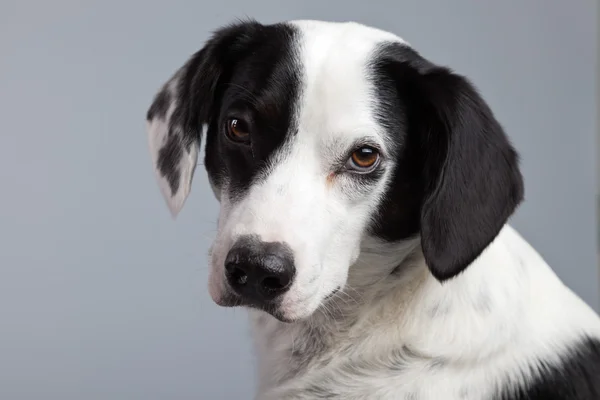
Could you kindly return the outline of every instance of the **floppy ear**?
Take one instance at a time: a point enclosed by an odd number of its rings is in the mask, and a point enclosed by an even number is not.
[[[498,234],[523,198],[523,182],[518,163],[518,156],[501,126],[486,103],[467,79],[445,68],[435,66],[410,49],[405,53],[412,61],[402,63],[395,71],[400,74],[399,90],[405,99],[408,116],[410,134],[417,135],[421,164],[421,179],[424,185],[420,217],[420,227],[422,248],[426,262],[431,272],[438,280],[443,281],[457,275],[476,259]]]
[[[426,170],[431,180],[421,211],[421,234],[422,246],[426,260],[434,276],[441,280],[455,276],[475,260],[486,247],[493,241],[523,198],[524,193],[523,182],[518,163],[518,156],[489,107],[467,80],[444,69],[428,72],[425,77],[430,87],[431,100],[438,119],[437,130],[429,130],[426,140],[438,148],[426,158]]]
[[[192,56],[163,86],[154,99],[147,113],[147,126],[150,151],[157,181],[174,218],[182,208],[189,194],[199,151],[202,131],[208,126],[218,109],[218,88],[231,72],[235,61],[243,56],[246,42],[251,38],[253,32],[263,26],[253,20],[228,26],[215,32],[203,48]]]

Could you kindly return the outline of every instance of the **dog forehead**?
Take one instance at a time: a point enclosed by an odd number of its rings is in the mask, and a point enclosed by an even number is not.
[[[357,53],[370,51],[378,44],[382,42],[400,42],[410,47],[409,43],[400,37],[390,32],[351,21],[347,22],[333,22],[314,20],[293,20],[288,23],[299,30],[303,38],[305,44],[309,44],[312,40],[323,47],[332,49],[332,45],[345,47],[351,49]]]
[[[391,33],[353,22],[329,22],[309,20],[290,21],[299,31],[296,53],[302,70],[302,86],[297,115],[300,132],[336,135],[342,134],[349,139],[371,133],[380,136],[377,131],[379,127],[375,117],[376,101],[374,94],[374,84],[371,69],[378,46],[384,43],[395,42],[408,45],[404,40]]]

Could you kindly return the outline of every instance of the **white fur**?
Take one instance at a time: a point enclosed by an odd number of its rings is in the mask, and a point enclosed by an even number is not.
[[[326,305],[329,311],[318,312],[308,320],[292,325],[286,325],[257,311],[251,313],[260,361],[261,381],[259,399],[311,399],[312,394],[304,390],[316,386],[332,386],[342,399],[418,399],[422,400],[487,399],[500,385],[510,382],[523,382],[533,377],[527,367],[539,358],[553,362],[569,344],[573,344],[585,334],[600,338],[600,321],[595,313],[560,281],[545,262],[514,229],[507,225],[496,239],[481,256],[458,277],[441,284],[428,272],[417,246],[402,244],[400,249],[380,244],[374,247],[372,239],[367,239],[360,257],[351,270],[345,297]],[[323,327],[331,336],[331,347],[312,361],[310,367],[283,385],[273,384],[291,367],[290,354],[310,325]],[[372,284],[386,275],[379,267],[387,265],[390,269],[410,253],[417,256],[405,263],[406,271],[401,279]],[[404,346],[420,356],[410,357],[401,371],[390,369],[394,353]],[[439,368],[430,368],[436,359],[445,361]],[[346,331],[343,321],[351,321],[350,331]],[[335,313],[338,317],[334,320],[327,313]],[[320,360],[332,360],[320,366]]]
[[[161,192],[173,217],[176,217],[183,207],[191,189],[191,185],[194,173],[197,163],[199,147],[195,142],[190,146],[190,150],[179,161],[178,168],[180,172],[180,183],[176,193],[171,193],[171,189],[167,180],[160,173],[158,169],[158,157],[160,149],[165,145],[169,132],[169,124],[171,116],[176,106],[174,99],[169,108],[165,119],[159,118],[155,118],[147,122],[147,126],[149,146],[156,178]],[[171,81],[165,86],[164,90],[168,90],[173,98],[175,97],[176,85],[178,75],[176,74]],[[181,129],[178,126],[174,129]]]
[[[328,182],[334,162],[341,155],[348,153],[356,139],[370,139],[386,150],[386,142],[383,130],[373,114],[370,92],[372,88],[365,78],[366,62],[375,45],[384,38],[399,41],[398,37],[373,29],[365,31],[357,24],[325,24],[313,21],[294,22],[302,31],[302,41],[298,50],[303,66],[302,94],[297,112],[298,132],[275,157],[265,180],[256,184],[242,200],[231,205],[221,194],[222,205],[218,232],[212,251],[212,270],[209,281],[210,292],[216,302],[220,303],[225,290],[223,286],[223,266],[226,255],[236,239],[245,234],[259,235],[263,241],[280,241],[289,245],[295,256],[296,275],[293,285],[283,299],[282,310],[284,317],[291,319],[303,318],[313,313],[325,297],[337,288],[345,285],[349,266],[356,260],[362,234],[385,189],[390,176],[385,176],[368,195],[353,196],[353,181],[341,173]],[[339,43],[352,43],[350,48]],[[382,162],[393,163],[389,158]]]
[[[386,140],[369,110],[369,87],[364,78],[364,60],[375,44],[383,40],[401,40],[392,35],[353,24],[343,25],[304,21],[296,23],[303,31],[302,59],[306,74],[302,105],[299,112],[300,130],[294,142],[289,144],[294,151],[284,161],[279,159],[266,183],[254,189],[238,210],[224,217],[233,220],[230,237],[243,233],[259,233],[266,240],[285,240],[302,258],[297,265],[299,276],[286,299],[290,317],[311,317],[295,324],[285,324],[259,311],[251,311],[261,371],[258,399],[312,399],[317,396],[308,389],[327,386],[344,399],[417,399],[421,400],[486,399],[501,385],[533,378],[528,366],[539,358],[554,361],[568,345],[574,343],[585,334],[600,338],[600,320],[588,306],[563,285],[541,257],[508,225],[482,255],[458,277],[442,284],[427,271],[417,240],[391,246],[360,234],[385,185],[356,204],[333,189],[325,189],[326,169],[319,169],[328,157],[318,151],[331,145],[334,152],[354,137],[373,135],[380,141]],[[324,332],[326,349],[309,361],[308,367],[287,381],[283,379],[293,366],[294,347],[305,345],[303,335],[316,327]],[[404,346],[419,357],[408,356],[402,371],[390,370],[391,354]],[[345,291],[314,312],[327,293],[340,283]],[[405,264],[402,279],[385,280],[394,267]],[[333,235],[332,226],[336,226],[344,240],[325,241]],[[311,291],[308,283],[316,273],[319,277],[316,291]],[[361,252],[357,259],[349,258],[360,239]],[[432,360],[443,360],[444,366],[428,370]],[[222,254],[213,265],[213,269],[222,265]],[[338,43],[352,43],[351,48],[345,48]],[[311,257],[316,254],[325,256],[320,260]]]
[[[301,97],[295,115],[298,131],[273,159],[267,174],[236,202],[229,200],[227,183],[214,190],[221,203],[217,237],[211,248],[210,294],[217,304],[223,302],[226,288],[222,264],[235,239],[246,234],[258,235],[265,241],[285,242],[293,250],[297,275],[282,304],[284,317],[297,322],[286,324],[261,311],[250,311],[259,358],[259,399],[317,399],[319,390],[335,394],[342,399],[487,400],[499,386],[530,380],[538,371],[529,369],[537,359],[556,360],[566,348],[586,335],[600,339],[600,319],[585,303],[561,283],[541,256],[508,224],[482,254],[463,273],[441,284],[427,270],[418,238],[395,244],[386,243],[363,234],[391,177],[386,175],[369,193],[355,196],[352,181],[340,174],[329,180],[333,160],[346,152],[355,139],[369,138],[382,146],[384,162],[394,163],[385,157],[389,144],[372,111],[372,88],[365,76],[369,55],[380,41],[403,41],[390,33],[352,23],[328,23],[312,21],[295,21],[302,33],[297,54],[303,65]],[[172,212],[176,214],[185,202],[196,162],[197,147],[181,163],[182,176],[180,190],[172,197],[167,184],[158,176]],[[166,121],[150,121],[150,144],[154,162],[166,136]],[[338,285],[343,290],[329,300],[324,300]],[[396,278],[388,279],[393,270]]]

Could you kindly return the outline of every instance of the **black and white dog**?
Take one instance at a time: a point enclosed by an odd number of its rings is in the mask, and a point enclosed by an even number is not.
[[[159,184],[174,216],[180,211],[189,193],[202,137],[206,137],[205,166],[220,207],[217,236],[211,248],[209,290],[214,301],[221,306],[248,306],[253,322],[260,369],[259,399],[396,399],[417,400],[490,399],[583,400],[600,399],[600,318],[556,277],[543,258],[506,222],[523,198],[523,184],[516,153],[491,110],[467,79],[422,57],[408,43],[393,34],[354,23],[298,21],[269,25],[247,20],[221,29],[161,88],[147,114],[150,148]]]

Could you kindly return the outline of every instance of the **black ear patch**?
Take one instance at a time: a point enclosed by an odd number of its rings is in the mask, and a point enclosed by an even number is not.
[[[210,124],[215,111],[219,87],[232,71],[238,61],[250,50],[247,45],[263,29],[263,25],[252,20],[231,25],[216,31],[203,48],[193,55],[162,88],[155,97],[146,115],[148,129],[150,150],[158,183],[171,211],[174,216],[180,211],[189,193],[196,164],[203,126]]]
[[[206,131],[206,149],[205,166],[216,195],[226,176],[231,190],[241,191],[256,171],[243,162],[244,154],[231,154],[223,156],[218,133],[223,111],[235,104],[241,110],[240,104],[250,104],[267,117],[269,127],[260,131],[276,130],[282,135],[289,131],[288,126],[291,119],[293,102],[298,91],[299,79],[294,51],[296,30],[286,23],[266,25],[250,20],[230,25],[215,32],[202,49],[193,55],[162,88],[155,98],[147,113],[149,141],[157,179],[172,214],[176,215],[182,207],[189,193],[198,155],[202,131]],[[253,150],[255,155],[263,156],[259,161],[263,163],[264,153],[270,153],[284,138],[272,138],[261,143],[255,139]]]
[[[154,100],[147,113],[146,119],[149,121],[155,118],[165,119],[170,105],[172,101],[170,91],[163,88],[155,97]]]
[[[489,107],[468,80],[446,68],[436,66],[420,56],[417,52],[401,44],[388,44],[379,49],[374,66],[377,91],[383,111],[380,118],[385,125],[398,129],[388,129],[397,146],[398,162],[390,194],[384,203],[379,225],[383,227],[386,213],[397,217],[390,220],[404,225],[403,228],[383,228],[384,237],[397,240],[420,231],[422,248],[428,267],[437,279],[444,280],[455,276],[471,264],[495,238],[523,198],[524,190],[517,154]],[[404,209],[400,211],[393,211],[395,202]],[[390,124],[390,118],[397,120]]]
[[[516,152],[492,112],[470,83],[464,78],[442,69],[425,74],[424,78],[429,88],[429,99],[437,114],[425,135],[428,143],[434,144],[441,150],[439,155],[425,159],[431,183],[421,210],[421,235],[424,254],[432,273],[439,279],[446,279],[455,275],[473,261],[497,235],[523,198],[524,190]]]

